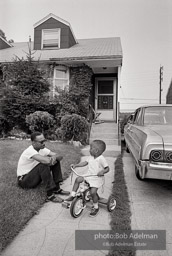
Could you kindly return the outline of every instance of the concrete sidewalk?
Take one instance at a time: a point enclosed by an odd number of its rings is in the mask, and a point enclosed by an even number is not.
[[[110,215],[105,206],[100,206],[100,211],[98,215],[94,218],[90,218],[89,215],[91,205],[85,208],[82,214],[79,218],[75,219],[70,215],[69,209],[63,208],[61,204],[57,204],[50,202],[44,205],[40,211],[39,214],[33,217],[23,231],[21,231],[11,244],[3,251],[2,256],[72,256],[87,256],[92,255],[99,256],[106,255],[109,251],[101,251],[97,250],[93,251],[87,251],[75,250],[75,230],[110,230]],[[114,178],[114,163],[116,159],[117,154],[120,154],[120,146],[113,144],[109,148],[107,144],[106,158],[110,167],[110,172],[106,174],[106,179],[104,189],[104,194],[99,190],[99,195],[107,198],[111,193],[112,186],[112,182]],[[62,186],[63,189],[71,191],[72,185],[69,177]],[[83,149],[84,157],[89,154],[88,147]],[[103,132],[101,132],[99,138],[103,140]],[[104,130],[104,123],[101,130]],[[100,123],[98,128],[99,130],[101,125]],[[106,128],[109,127],[107,123]],[[94,136],[92,133],[92,140]],[[109,157],[108,154],[108,149],[109,151]],[[110,141],[110,138],[107,139]],[[114,126],[110,124],[112,127]]]

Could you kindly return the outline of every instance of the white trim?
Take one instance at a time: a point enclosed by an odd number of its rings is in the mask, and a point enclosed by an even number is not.
[[[77,43],[78,43],[76,38],[74,34],[71,26],[70,23],[51,13],[49,14],[45,17],[44,18],[37,22],[33,25],[34,27],[35,28],[41,24],[46,21],[50,18],[53,18],[62,23],[70,27],[70,29],[73,35],[76,42]]]
[[[66,86],[70,85],[69,84],[69,68],[62,66],[56,66],[55,68],[54,66],[53,79],[53,98],[56,93],[55,89],[56,85],[55,81],[57,80],[58,81],[62,80],[63,81],[67,81],[67,85]],[[54,75],[56,75],[56,70],[63,71],[67,74],[67,78],[58,78]],[[63,89],[65,89],[64,87]]]
[[[118,67],[118,72],[117,85],[117,89],[118,87],[117,92],[117,108],[118,106],[117,111],[117,122],[119,120],[120,106],[122,96],[121,98],[122,91],[121,86],[121,67],[122,66]]]
[[[61,34],[61,28],[56,28],[54,29],[42,29],[41,44],[41,49],[47,50],[52,49],[60,49]],[[53,46],[48,48],[44,48],[43,46],[44,36],[45,31],[52,31],[50,30],[54,31],[52,30],[58,30],[59,36],[58,40],[59,38],[59,42],[58,47],[53,47]]]
[[[13,47],[10,43],[1,36],[0,35],[0,39],[1,39],[7,44],[11,47]]]

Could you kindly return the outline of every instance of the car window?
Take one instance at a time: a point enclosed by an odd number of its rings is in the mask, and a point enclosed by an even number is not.
[[[139,111],[139,112],[137,116],[137,120],[136,121],[137,125],[142,125],[142,112],[140,108]]]
[[[155,125],[168,124],[172,124],[172,107],[165,106],[167,107],[161,106],[157,106],[159,107],[149,107],[145,108],[144,120],[144,124],[147,125]]]
[[[134,119],[133,123],[139,125],[139,122],[141,114],[141,110],[139,109],[137,110],[136,111],[134,117]]]
[[[138,113],[138,110],[136,110],[136,111],[133,118],[133,122],[134,124]]]

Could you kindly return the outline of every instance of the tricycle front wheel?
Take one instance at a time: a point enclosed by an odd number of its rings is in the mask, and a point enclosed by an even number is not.
[[[72,217],[76,218],[80,216],[81,215],[85,205],[84,206],[83,199],[82,197],[76,197],[72,202],[70,208],[70,213]]]

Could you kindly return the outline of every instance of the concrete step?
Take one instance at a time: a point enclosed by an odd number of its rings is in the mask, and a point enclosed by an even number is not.
[[[95,130],[110,130],[115,131],[113,130],[118,130],[118,126],[114,125],[114,126],[109,125],[111,126],[107,125],[103,126],[98,126],[92,125],[92,129]]]
[[[91,132],[90,137],[90,143],[94,140],[99,139],[103,140],[106,144],[107,147],[105,153],[104,151],[105,156],[110,156],[115,157],[121,152],[121,148],[120,143],[118,136],[118,124],[117,124],[113,122],[103,122],[105,123],[97,124],[92,124]]]
[[[90,138],[90,139],[94,138],[92,139],[97,138],[104,140],[102,139],[118,139],[118,134],[112,133],[99,133],[95,132],[97,133],[91,133]]]
[[[117,157],[121,152],[121,146],[117,145],[107,145],[106,147],[106,151],[102,154],[106,157]],[[87,146],[82,149],[82,153],[84,156],[88,156],[89,154],[90,147],[89,145]]]
[[[90,143],[94,140],[99,140],[99,139],[103,140],[106,144],[107,145],[118,145],[119,143],[118,139],[107,139],[103,137],[94,137],[90,138]]]
[[[103,127],[105,128],[101,127],[103,128],[97,128],[93,127],[91,130],[94,132],[101,132],[99,133],[104,132],[108,133],[106,132],[113,133],[117,133],[118,131],[118,129],[111,127],[113,128],[109,127]]]

